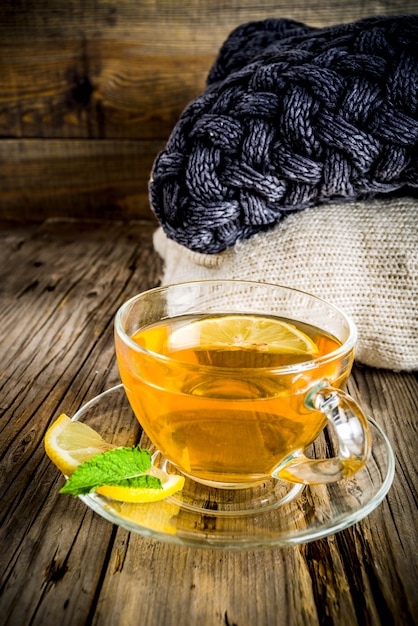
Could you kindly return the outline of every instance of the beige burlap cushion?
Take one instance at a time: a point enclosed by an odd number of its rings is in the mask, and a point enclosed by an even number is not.
[[[154,235],[154,246],[164,261],[163,284],[200,279],[232,278],[272,282],[301,289],[325,298],[346,311],[356,323],[359,335],[356,357],[358,361],[371,366],[400,370],[418,370],[418,258],[417,199],[406,198],[339,204],[330,203],[290,215],[271,230],[237,243],[226,251],[211,255],[196,253],[167,238],[160,227]]]

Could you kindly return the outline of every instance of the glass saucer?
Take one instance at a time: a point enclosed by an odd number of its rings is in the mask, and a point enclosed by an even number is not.
[[[382,502],[392,483],[394,475],[394,455],[387,437],[375,421],[368,418],[372,441],[372,453],[365,467],[352,477],[327,485],[304,486],[273,479],[255,487],[244,489],[218,489],[200,484],[187,477],[183,491],[159,502],[146,504],[121,503],[96,494],[79,497],[87,506],[107,520],[128,530],[153,539],[190,547],[230,550],[259,549],[295,545],[326,537],[353,525],[368,515]],[[152,446],[144,435],[131,409],[121,384],[98,395],[78,410],[72,419],[86,423],[96,430],[107,440],[119,445],[133,446],[140,441],[142,447],[151,449],[156,464],[170,472],[176,471]],[[326,448],[327,442],[318,442],[317,446]]]

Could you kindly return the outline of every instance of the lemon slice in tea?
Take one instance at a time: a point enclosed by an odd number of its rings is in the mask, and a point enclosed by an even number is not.
[[[294,325],[279,319],[254,315],[219,315],[194,321],[175,330],[168,339],[168,346],[170,350],[180,350],[188,346],[198,346],[200,350],[232,349],[249,350],[269,353],[313,356],[318,353],[318,348],[312,339]]]

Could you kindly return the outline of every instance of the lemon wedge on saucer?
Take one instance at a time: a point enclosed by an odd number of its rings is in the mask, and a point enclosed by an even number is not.
[[[103,486],[98,488],[96,492],[106,497],[119,501],[129,503],[148,503],[160,501],[177,492],[183,488],[185,480],[183,476],[163,473],[167,475],[165,480],[158,475],[161,479],[162,489],[142,488],[135,488],[115,486]]]
[[[83,463],[91,459],[98,454],[117,447],[107,442],[93,429],[84,423],[73,421],[63,413],[51,426],[46,433],[44,441],[45,451],[47,455],[63,474],[69,476]],[[148,472],[161,480],[161,489],[141,487],[110,486],[104,485],[97,488],[96,492],[114,500],[132,503],[147,503],[162,500],[182,489],[185,481],[184,477],[176,474],[169,474],[152,466]]]
[[[114,448],[115,446],[107,442],[93,429],[86,424],[78,421],[72,421],[66,414],[61,414],[48,430],[45,436],[44,441],[45,450],[47,455],[63,474],[70,476],[80,464],[92,458],[97,454],[101,453]]]

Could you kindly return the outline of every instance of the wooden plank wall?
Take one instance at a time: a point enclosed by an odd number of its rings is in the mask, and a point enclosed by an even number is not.
[[[153,219],[149,208],[147,185],[153,159],[162,147],[185,105],[204,88],[206,75],[222,43],[232,29],[243,22],[271,17],[288,17],[317,26],[350,21],[370,15],[417,12],[418,0],[349,0],[280,0],[275,2],[258,0],[83,0],[0,0],[0,216],[3,220],[38,221],[52,216],[82,218]]]

